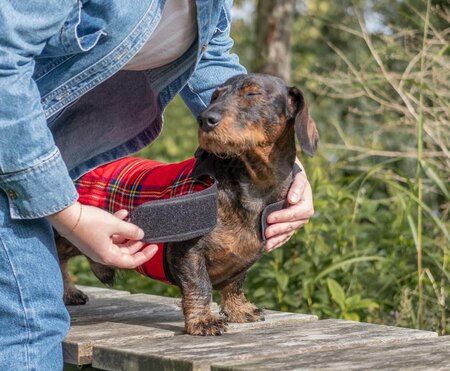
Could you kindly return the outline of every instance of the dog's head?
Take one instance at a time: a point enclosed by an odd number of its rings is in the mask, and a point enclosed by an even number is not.
[[[308,107],[301,91],[294,87],[287,87],[282,79],[266,74],[236,75],[217,88],[212,97],[210,105],[198,116],[199,127],[199,143],[201,148],[219,156],[238,156],[259,147],[265,147],[273,145],[292,128],[294,128],[302,150],[311,156],[316,152],[319,136],[314,122],[309,115]]]

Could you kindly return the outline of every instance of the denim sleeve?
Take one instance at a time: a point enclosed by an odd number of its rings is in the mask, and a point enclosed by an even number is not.
[[[73,203],[79,197],[48,127],[42,107],[40,94],[32,76],[34,69],[34,60],[42,51],[48,38],[59,32],[67,16],[77,2],[73,0],[38,0],[34,1],[0,0],[0,187],[8,197],[11,217],[15,219],[30,219],[46,216],[61,210]]]
[[[246,69],[240,64],[238,56],[230,51],[234,43],[230,35],[232,0],[226,0],[213,36],[209,42],[200,60],[194,73],[180,93],[183,99],[195,117],[209,104],[212,94],[217,87],[233,76],[247,73]]]

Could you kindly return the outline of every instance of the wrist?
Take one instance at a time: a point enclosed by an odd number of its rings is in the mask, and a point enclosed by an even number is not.
[[[47,218],[56,230],[63,236],[68,234],[74,231],[78,225],[80,221],[82,213],[82,204],[76,201],[75,203],[60,211],[47,217]]]

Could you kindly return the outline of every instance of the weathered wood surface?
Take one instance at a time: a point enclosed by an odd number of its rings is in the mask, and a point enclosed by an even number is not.
[[[268,311],[265,322],[246,324],[231,324],[227,333],[220,337],[195,337],[184,334],[184,321],[178,299],[149,295],[133,294],[123,291],[82,287],[91,300],[87,305],[69,307],[72,319],[72,327],[63,345],[65,362],[80,365],[91,364],[95,367],[108,370],[196,370],[235,371],[239,370],[352,369],[450,369],[450,338],[437,338],[435,333],[431,332],[338,320],[317,320],[316,316]],[[216,313],[220,309],[213,303],[213,309]]]
[[[180,308],[180,299],[152,295],[136,294],[132,295],[125,291],[112,290],[86,287],[80,287],[91,298],[88,304],[81,306],[72,306],[68,307],[71,317],[71,329],[63,344],[64,357],[66,363],[81,365],[92,363],[92,355],[93,347],[101,345],[110,346],[134,340],[147,344],[151,344],[151,339],[184,335],[184,318]],[[307,322],[317,320],[317,316],[271,311],[266,312],[266,321],[246,324],[230,324],[228,331],[230,333],[242,331],[246,329],[277,326],[277,325]],[[219,312],[219,307],[214,303],[212,307],[214,312]]]
[[[93,346],[97,344],[108,345],[115,345],[119,341],[131,340],[142,341],[146,341],[149,339],[174,336],[174,332],[172,331],[146,327],[144,326],[111,322],[103,322],[99,323],[76,326],[72,327],[69,334],[64,341],[63,349],[64,361],[67,363],[79,365],[91,364],[92,360]]]
[[[210,370],[211,364],[219,364],[227,360],[235,361],[298,355],[312,352],[327,351],[340,351],[341,349],[376,345],[386,343],[395,343],[437,336],[433,333],[393,327],[375,325],[339,320],[324,320],[297,324],[291,324],[266,328],[255,328],[240,332],[229,333],[221,337],[210,338],[182,335],[167,339],[155,339],[150,342],[131,341],[121,344],[94,347],[93,362],[94,367],[109,370],[159,370],[163,369],[190,370]]]
[[[237,361],[219,362],[210,368],[214,371],[287,370],[381,370],[450,370],[450,336],[444,337],[415,340],[392,344],[385,344],[368,347],[362,347],[325,351],[318,353],[309,353],[301,355],[286,355],[268,358],[263,357],[246,361]]]

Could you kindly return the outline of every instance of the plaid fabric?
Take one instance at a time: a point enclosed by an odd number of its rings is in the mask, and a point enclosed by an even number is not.
[[[204,176],[193,178],[192,173],[197,159],[192,158],[177,164],[164,164],[156,161],[127,157],[99,167],[87,173],[75,182],[79,195],[79,201],[83,204],[99,207],[112,213],[122,209],[130,211],[138,205],[155,200],[166,199],[189,194],[208,188],[213,182],[209,176]],[[141,273],[152,278],[168,283],[173,283],[167,270],[165,254],[166,245],[161,242],[157,253],[152,259],[135,269]]]

